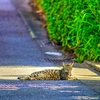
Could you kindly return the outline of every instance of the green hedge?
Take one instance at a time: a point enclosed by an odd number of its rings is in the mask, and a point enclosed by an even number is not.
[[[79,62],[86,60],[100,61],[100,0],[59,0],[36,0],[40,5],[45,12],[46,13],[47,27],[48,32],[50,37],[50,39],[60,42],[65,49],[67,48],[73,50],[74,50],[74,52],[77,56],[76,60]]]

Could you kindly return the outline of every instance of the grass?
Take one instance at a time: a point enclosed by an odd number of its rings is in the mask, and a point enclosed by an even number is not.
[[[41,7],[45,12],[46,16],[47,26],[48,33],[51,40],[56,41],[61,43],[64,50],[69,50],[69,49],[74,51],[74,55],[75,53],[77,56],[77,58],[75,58],[76,61],[81,62],[85,60],[100,61],[100,17],[100,0],[60,0],[62,1],[54,0],[36,0]]]

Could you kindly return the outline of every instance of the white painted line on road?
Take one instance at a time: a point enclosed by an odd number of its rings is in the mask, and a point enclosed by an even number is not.
[[[17,11],[20,16],[22,19],[24,23],[28,29],[29,32],[32,38],[36,38],[35,34],[33,32],[25,19],[20,11]]]
[[[45,52],[45,54],[58,56],[62,56],[62,53],[58,52]]]

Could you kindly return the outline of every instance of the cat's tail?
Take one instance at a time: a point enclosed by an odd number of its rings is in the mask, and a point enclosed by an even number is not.
[[[30,80],[29,77],[30,76],[25,76],[24,77],[20,77],[16,78],[19,79],[23,81],[26,80]]]

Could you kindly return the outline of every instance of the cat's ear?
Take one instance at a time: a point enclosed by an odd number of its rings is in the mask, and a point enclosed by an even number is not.
[[[62,62],[62,67],[65,67],[66,66],[65,62]],[[66,65],[73,66],[74,62],[72,62]]]
[[[73,66],[74,62],[72,62],[68,65],[70,66]]]
[[[65,65],[65,63],[63,61],[62,64],[63,68]]]

